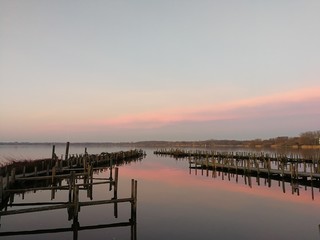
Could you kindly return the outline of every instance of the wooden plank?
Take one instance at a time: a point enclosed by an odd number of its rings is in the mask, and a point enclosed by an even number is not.
[[[73,204],[61,204],[59,205],[50,206],[42,207],[38,207],[23,209],[12,210],[6,211],[2,211],[0,212],[0,216],[9,215],[21,214],[25,213],[29,213],[43,211],[54,210],[66,208],[71,206]]]
[[[76,230],[73,228],[56,228],[54,229],[40,229],[36,230],[18,231],[4,232],[0,232],[0,236],[9,236],[28,235],[47,234],[53,233],[72,232]],[[133,225],[133,223],[129,221],[130,222],[123,222],[107,224],[103,224],[88,226],[80,226],[76,229],[77,231],[88,230],[100,229],[107,228],[124,227]]]

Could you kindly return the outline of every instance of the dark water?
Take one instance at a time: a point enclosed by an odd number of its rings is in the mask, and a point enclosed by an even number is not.
[[[290,183],[285,183],[284,188],[281,182],[271,180],[271,187],[266,180],[260,178],[260,186],[253,177],[251,188],[244,176],[237,176],[226,173],[218,173],[214,176],[212,172],[189,170],[188,160],[176,160],[169,157],[161,157],[153,154],[153,149],[145,149],[148,155],[143,160],[119,167],[119,175],[118,198],[130,197],[131,185],[131,179],[136,179],[138,183],[137,230],[136,240],[156,239],[281,239],[319,239],[320,210],[320,189],[302,186],[297,186],[300,192],[293,191]],[[71,227],[73,222],[68,220],[68,214],[66,209],[33,213],[28,213],[1,217],[0,232],[36,230],[41,229],[53,229]],[[95,226],[126,221],[130,218],[130,203],[121,203],[118,207],[118,218],[114,217],[114,205],[100,205],[89,207],[81,207],[78,218],[80,226]],[[133,239],[130,226],[106,228],[78,231],[78,239]],[[22,157],[31,159],[51,156],[51,146],[29,146],[14,148],[2,146],[0,154],[3,159]],[[51,191],[33,191],[22,195],[15,195],[13,203],[40,202],[51,201]],[[71,231],[61,233],[46,233],[33,235],[7,236],[0,237],[0,239],[75,239]],[[96,185],[93,189],[93,200],[112,199],[112,193],[106,185]],[[95,148],[88,148],[88,153],[99,153],[103,151],[119,151],[119,148],[107,149],[100,146]],[[65,191],[57,191],[54,201],[67,201],[67,195]],[[80,147],[76,148],[71,146],[70,153],[83,153],[84,149]],[[109,171],[100,171],[95,177],[109,177]],[[80,192],[80,201],[89,201],[86,192]],[[55,152],[64,153],[63,146]],[[8,210],[20,208],[8,206]]]

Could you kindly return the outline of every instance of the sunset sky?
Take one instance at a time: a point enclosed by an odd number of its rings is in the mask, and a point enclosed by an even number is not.
[[[130,1],[112,0],[74,1],[56,0],[52,1],[34,0],[0,0],[0,142],[13,141],[47,142],[62,141],[114,141],[238,139],[270,138],[280,136],[296,136],[305,131],[320,130],[320,0],[272,0],[268,1],[228,0],[169,0],[140,0]]]

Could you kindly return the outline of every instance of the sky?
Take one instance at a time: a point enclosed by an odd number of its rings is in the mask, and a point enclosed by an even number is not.
[[[302,132],[320,130],[320,0],[272,0],[268,1],[256,0],[137,0],[133,1],[113,0],[56,0],[52,1],[34,0],[0,0],[0,142],[14,141],[45,142],[65,141],[82,142],[112,142],[153,140],[190,141],[213,139],[231,139],[246,140],[259,138],[264,139],[280,136],[298,136]]]

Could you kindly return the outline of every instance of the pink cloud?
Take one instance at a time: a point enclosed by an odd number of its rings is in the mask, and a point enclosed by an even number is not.
[[[320,102],[320,87],[316,87],[314,88],[306,88],[293,91],[277,93],[277,94],[244,99],[220,104],[212,105],[213,104],[198,106],[186,106],[182,108],[174,108],[160,109],[156,111],[137,114],[124,115],[110,119],[99,120],[92,124],[108,127],[137,128],[158,128],[168,124],[188,121],[189,122],[195,122],[236,119],[253,118],[262,117],[270,114],[277,115],[303,114],[308,113],[319,113],[319,108],[313,107]]]

